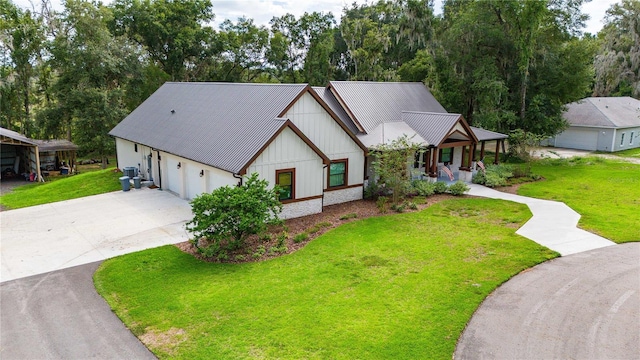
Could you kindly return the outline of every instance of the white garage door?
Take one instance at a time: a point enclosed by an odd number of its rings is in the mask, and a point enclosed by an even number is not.
[[[577,128],[570,128],[557,136],[556,139],[555,146],[557,147],[586,150],[597,150],[598,135],[598,131],[594,130],[581,129]]]
[[[181,185],[180,180],[181,170],[177,168],[179,161],[173,157],[167,156],[167,165],[166,174],[167,184],[163,184],[163,187],[177,194],[181,194]]]
[[[200,175],[201,166],[199,168],[196,164],[188,163],[184,170],[186,186],[186,190],[187,198],[192,199],[204,191],[203,186],[203,179]]]

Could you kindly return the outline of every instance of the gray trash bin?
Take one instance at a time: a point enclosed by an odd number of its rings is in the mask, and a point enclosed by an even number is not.
[[[141,178],[137,176],[136,176],[134,177],[133,178],[134,184],[134,188],[136,189],[140,189],[141,187]]]
[[[130,179],[128,176],[124,176],[119,178],[120,181],[122,186],[122,190],[125,191],[129,191],[130,189]]]

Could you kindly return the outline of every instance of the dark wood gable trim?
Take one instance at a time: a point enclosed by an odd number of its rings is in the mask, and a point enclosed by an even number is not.
[[[324,101],[313,89],[310,85],[307,85],[304,90],[299,93],[294,99],[277,117],[283,117],[304,94],[309,93],[323,108],[331,117],[348,135],[364,152],[366,157],[368,150],[361,142],[342,122],[339,118]]]
[[[479,142],[476,136],[462,115],[459,116],[455,123],[451,127],[447,133],[447,134],[437,146],[439,147],[451,147],[451,145],[447,146],[447,140],[453,133],[458,132],[464,136],[468,136],[456,130],[454,130],[455,126],[459,123],[471,137],[468,141],[460,140],[452,140],[459,143],[465,142],[463,143],[467,144],[471,143],[476,144]],[[448,143],[453,145],[453,142]],[[457,144],[452,146],[458,146]]]
[[[334,87],[330,84],[327,87],[332,93],[334,95],[345,111],[353,121],[356,126],[361,131],[366,134],[367,133],[364,129],[364,128],[349,108],[346,103],[339,94]]]
[[[285,128],[289,128],[302,140],[323,160],[323,164],[328,165],[330,164],[330,159],[297,128],[290,120],[286,120],[284,123],[271,137],[252,157],[241,169],[237,174],[245,175],[248,168],[269,145],[278,137]]]

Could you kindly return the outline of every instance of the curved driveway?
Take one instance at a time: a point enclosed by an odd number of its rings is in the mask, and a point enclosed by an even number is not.
[[[0,358],[4,360],[19,359],[155,359],[152,353],[126,328],[96,291],[93,285],[92,276],[100,263],[97,262],[48,273],[0,283],[0,327],[2,331],[0,338]]]
[[[525,271],[502,285],[484,301],[472,318],[459,340],[454,359],[637,359],[640,355],[640,243],[628,243],[598,249],[555,259]]]

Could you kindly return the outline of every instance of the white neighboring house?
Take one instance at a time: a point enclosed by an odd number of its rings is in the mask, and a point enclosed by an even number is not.
[[[543,143],[545,145],[566,148],[596,151],[612,152],[640,147],[640,100],[629,97],[589,97],[567,105],[567,110],[563,116],[569,123],[568,129]]]
[[[361,199],[363,195],[364,164],[367,149],[345,126],[311,87],[305,84],[172,83],[165,83],[109,133],[116,138],[118,168],[137,167],[140,175],[162,189],[170,191],[186,199],[191,199],[203,192],[209,192],[224,185],[235,185],[242,181],[242,176],[257,172],[261,178],[287,189],[280,198],[284,206],[282,218],[291,218],[322,212],[322,206]]]

